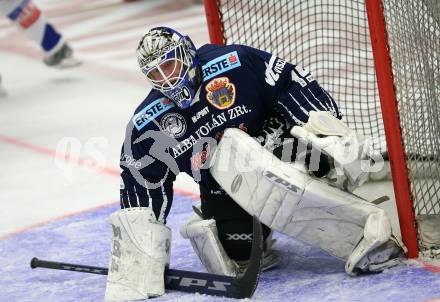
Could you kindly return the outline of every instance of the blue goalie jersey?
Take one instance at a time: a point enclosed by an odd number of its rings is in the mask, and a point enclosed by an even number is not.
[[[329,94],[315,81],[309,72],[298,66],[293,65],[271,54],[243,45],[218,46],[207,44],[197,50],[200,67],[201,85],[196,96],[197,101],[190,108],[182,110],[158,91],[153,89],[136,110],[127,127],[126,136],[121,155],[121,207],[151,206],[158,220],[165,222],[171,206],[173,197],[173,182],[178,173],[185,172],[206,188],[213,190],[222,190],[204,167],[205,162],[210,155],[211,145],[220,140],[225,129],[230,128],[238,128],[257,138],[263,145],[268,136],[287,131],[294,125],[302,125],[307,122],[309,111],[328,111],[340,119],[340,113],[336,104]],[[184,98],[186,93],[182,92],[180,97]]]

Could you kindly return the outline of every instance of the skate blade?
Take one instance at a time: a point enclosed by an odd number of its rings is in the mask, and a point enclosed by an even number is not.
[[[82,64],[82,61],[79,60],[75,58],[64,58],[60,63],[53,66],[51,67],[58,69],[66,69],[76,67]]]

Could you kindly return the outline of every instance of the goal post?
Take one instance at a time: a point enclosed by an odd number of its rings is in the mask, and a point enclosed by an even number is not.
[[[213,44],[222,44],[224,43],[223,38],[223,33],[221,20],[219,14],[219,9],[218,5],[216,1],[204,0],[206,17],[207,17],[209,35],[210,37],[210,42]]]
[[[365,0],[375,67],[385,132],[391,169],[393,177],[394,190],[399,221],[402,238],[408,250],[407,257],[412,258],[418,257],[418,247],[416,231],[416,223],[411,195],[408,172],[406,164],[401,130],[397,105],[397,101],[394,87],[393,76],[385,21],[383,13],[383,6],[381,0]]]
[[[269,1],[249,0],[204,0],[211,43],[218,44],[246,44],[275,54],[292,63],[309,68],[316,79],[337,101],[344,115],[343,119],[350,127],[371,139],[371,153],[388,154],[390,162],[402,238],[408,249],[408,257],[414,258],[422,248],[440,248],[440,8],[436,0],[273,0]],[[424,238],[429,242],[422,242]]]

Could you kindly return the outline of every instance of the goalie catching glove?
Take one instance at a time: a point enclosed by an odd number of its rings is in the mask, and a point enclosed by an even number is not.
[[[367,169],[370,165],[370,158],[364,151],[365,141],[364,137],[349,129],[342,121],[325,111],[311,111],[308,122],[302,126],[294,126],[291,130],[291,135],[299,139],[301,142],[311,146],[313,151],[317,151],[321,152],[331,159],[333,167],[327,175],[327,179],[336,186],[347,191],[352,191],[366,181],[368,177]],[[315,157],[312,154],[309,170],[317,169],[319,162],[319,156]]]

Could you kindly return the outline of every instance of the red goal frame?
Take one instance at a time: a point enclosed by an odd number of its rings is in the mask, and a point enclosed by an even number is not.
[[[394,190],[399,221],[402,239],[408,249],[407,258],[417,258],[419,253],[417,235],[416,224],[408,174],[406,159],[403,147],[402,132],[400,124],[396,95],[394,85],[392,68],[388,42],[386,25],[383,10],[383,4],[381,0],[365,0],[366,9],[367,13],[377,81],[387,145],[393,179]],[[218,4],[217,0],[204,0],[205,9],[211,44],[224,44],[223,33],[223,28],[219,14]]]

